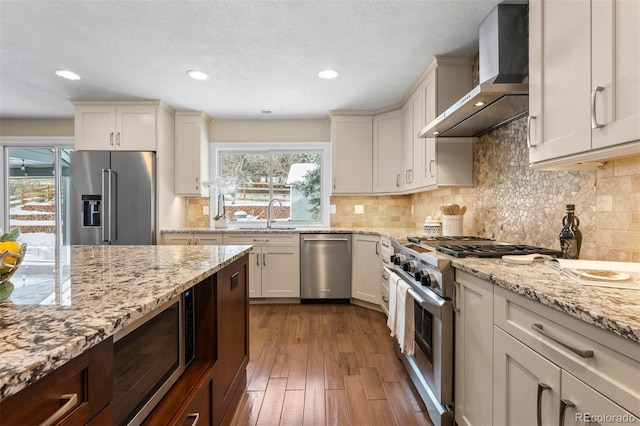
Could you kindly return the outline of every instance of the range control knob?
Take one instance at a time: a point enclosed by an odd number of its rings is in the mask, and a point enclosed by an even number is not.
[[[399,266],[404,264],[407,260],[406,261],[406,256],[402,254],[398,254],[394,256],[393,262],[394,264]]]
[[[417,270],[417,263],[415,260],[411,260],[403,264],[403,267],[404,271],[408,272],[413,273]]]
[[[422,286],[429,287],[437,287],[437,278],[427,270],[423,270],[418,272],[417,271],[415,278],[419,281]]]

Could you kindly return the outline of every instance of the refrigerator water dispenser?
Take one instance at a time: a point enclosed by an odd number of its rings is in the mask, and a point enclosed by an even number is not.
[[[82,202],[82,206],[83,226],[88,227],[97,227],[101,226],[101,216],[100,212],[101,208],[101,195],[81,195]]]

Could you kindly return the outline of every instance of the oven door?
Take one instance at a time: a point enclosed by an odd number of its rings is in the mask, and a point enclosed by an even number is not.
[[[415,344],[415,356],[407,356],[398,352],[417,390],[426,406],[434,425],[453,425],[453,364],[454,360],[453,343],[453,306],[451,300],[442,298],[429,290],[423,289],[419,291],[412,288],[408,292],[414,300]]]

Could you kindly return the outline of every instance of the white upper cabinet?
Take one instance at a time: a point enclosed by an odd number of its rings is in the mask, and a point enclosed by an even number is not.
[[[472,154],[472,138],[427,138],[423,139],[416,136],[424,126],[428,124],[467,93],[472,87],[472,72],[471,57],[458,57],[436,56],[427,69],[427,73],[419,89],[422,93],[424,120],[422,126],[414,130],[414,137],[421,148],[420,155],[421,164],[416,168],[421,172],[419,186],[427,188],[441,186],[472,186],[473,159]]]
[[[209,179],[209,130],[211,119],[203,113],[193,112],[177,112],[175,120],[175,189],[176,195],[187,196],[196,196],[209,197],[209,188],[201,184]]]
[[[402,144],[402,122],[401,109],[381,114],[373,117],[373,193],[381,193],[396,192],[400,190],[400,182],[403,171]]]
[[[592,48],[592,82],[591,86],[593,99],[592,126],[592,147],[596,149],[640,139],[640,2],[636,0],[598,0],[592,2],[591,34]]]
[[[78,101],[73,103],[76,107],[74,124],[75,138],[75,149],[80,150],[112,150],[135,151],[155,151],[157,147],[157,109],[160,102],[130,102],[124,103],[102,102],[90,102]]]
[[[331,114],[332,180],[332,194],[371,194],[373,187],[373,124],[371,115],[351,115]]]
[[[533,167],[563,167],[586,161],[597,161],[637,152],[640,144],[640,73],[640,2],[633,0],[601,0],[570,2],[559,0],[531,0],[529,13],[530,49],[529,53],[530,87],[528,134],[530,161]]]

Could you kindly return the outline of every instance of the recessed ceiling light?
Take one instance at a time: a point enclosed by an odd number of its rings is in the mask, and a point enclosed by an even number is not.
[[[326,80],[335,79],[340,74],[338,70],[334,69],[326,69],[319,72],[318,76],[322,79],[328,79]]]
[[[189,70],[188,72],[187,70],[187,75],[193,79],[201,81],[208,80],[209,78],[208,74],[202,71],[196,70]]]
[[[54,71],[56,75],[62,78],[74,81],[77,80],[81,79],[81,77],[72,71],[59,69]]]
[[[440,134],[440,132],[438,131],[434,131],[433,134],[434,135],[436,136]]]
[[[478,107],[485,105],[485,102],[484,101],[480,101],[474,104],[477,108]]]

